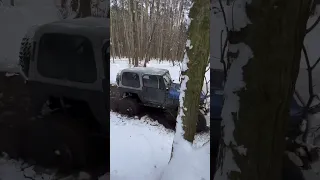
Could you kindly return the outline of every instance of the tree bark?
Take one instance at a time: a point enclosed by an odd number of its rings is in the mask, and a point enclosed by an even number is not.
[[[203,85],[206,68],[208,64],[209,50],[209,28],[210,24],[209,19],[209,8],[210,1],[204,0],[194,0],[192,8],[190,10],[189,18],[192,19],[188,32],[188,38],[191,43],[191,48],[186,47],[186,52],[189,59],[188,65],[188,69],[186,71],[182,71],[182,75],[186,75],[189,79],[187,83],[187,88],[185,92],[184,105],[184,109],[183,111],[185,116],[182,117],[182,121],[184,133],[184,138],[190,142],[193,142],[196,130],[196,126],[198,117],[200,98],[200,94]]]
[[[172,163],[172,158],[175,154],[181,153],[181,149],[186,148],[176,148],[179,146],[184,146],[186,142],[191,148],[196,131],[199,110],[200,94],[204,80],[206,69],[208,65],[209,53],[209,26],[210,28],[209,19],[209,9],[210,1],[197,0],[193,0],[193,5],[190,10],[189,15],[190,24],[188,34],[188,38],[185,49],[185,56],[182,65],[180,104],[177,120],[176,131],[173,144],[171,156],[169,164]],[[164,172],[164,176],[162,176],[162,180],[175,179],[182,179],[177,177],[168,177],[169,175]]]
[[[137,14],[136,16],[137,11],[136,6],[137,8],[137,2],[133,0],[130,0],[130,4],[132,17],[132,28],[133,44],[133,64],[136,68],[137,67],[139,62],[138,59],[138,36],[137,29],[136,20]]]
[[[295,84],[299,70],[301,51],[305,34],[311,0],[277,0],[253,0],[249,5],[246,0],[237,0],[226,7],[230,10],[228,16],[232,16],[233,22],[228,22],[229,51],[233,53],[233,57],[225,88],[225,101],[222,114],[223,120],[223,141],[220,147],[218,169],[214,180],[281,180],[285,145],[285,132],[289,115],[289,109],[295,87]]]

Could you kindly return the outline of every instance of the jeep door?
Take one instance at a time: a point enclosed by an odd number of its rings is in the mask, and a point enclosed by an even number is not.
[[[165,100],[166,91],[160,88],[159,77],[160,76],[152,75],[147,75],[147,74],[142,76],[143,84],[143,94],[144,100],[148,103],[150,103],[157,106],[161,106],[164,104]]]

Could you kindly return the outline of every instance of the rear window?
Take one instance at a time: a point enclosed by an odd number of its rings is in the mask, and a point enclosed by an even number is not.
[[[66,79],[70,81],[80,82],[85,83],[92,83],[96,81],[97,77],[97,72],[95,60],[94,55],[94,51],[90,40],[84,37],[75,35],[59,34],[44,34],[40,40],[38,56],[38,70],[41,75],[46,77],[60,79]]]
[[[125,86],[131,87],[138,88],[140,87],[140,83],[139,76],[137,73],[127,72],[123,72],[122,75],[122,85]]]

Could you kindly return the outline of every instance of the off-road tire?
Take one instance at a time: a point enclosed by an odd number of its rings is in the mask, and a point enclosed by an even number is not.
[[[32,45],[30,39],[28,37],[24,37],[22,40],[20,48],[19,57],[19,64],[23,73],[27,76],[28,76],[29,67],[31,56],[32,49]]]
[[[133,117],[139,115],[140,111],[140,106],[137,100],[131,97],[126,97],[120,100],[119,101],[118,107],[121,114],[124,114],[130,116],[128,117]]]
[[[30,100],[30,105],[28,113],[28,117],[30,118],[34,118],[40,116],[38,115],[42,116],[42,111],[44,106],[48,99],[48,97],[44,95],[40,95],[38,96],[34,94],[36,93],[31,93]]]
[[[115,112],[119,112],[119,99],[116,97],[110,97],[110,110],[114,111]]]
[[[23,73],[27,76],[28,76],[29,66],[31,59],[31,57],[33,49],[33,40],[34,34],[37,28],[37,26],[32,26],[27,32],[23,38],[20,45],[19,58],[19,65]]]
[[[60,109],[62,108],[62,106],[59,98],[49,97],[48,104],[48,106],[51,110]]]
[[[20,147],[21,159],[30,158],[41,166],[48,167],[58,166],[60,171],[68,171],[75,168],[80,168],[85,166],[87,161],[86,156],[86,144],[84,134],[78,129],[78,126],[73,126],[73,124],[65,120],[67,119],[60,119],[65,117],[65,114],[58,113],[51,117],[47,116],[45,120],[41,119],[36,119],[32,121],[26,121],[21,125],[20,136],[22,138]],[[34,147],[43,147],[36,151]],[[59,120],[54,119],[59,117]]]

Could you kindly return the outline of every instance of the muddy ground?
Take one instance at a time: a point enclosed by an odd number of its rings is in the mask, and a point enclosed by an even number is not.
[[[11,158],[24,160],[31,164],[47,168],[57,169],[61,175],[65,175],[72,174],[79,171],[85,171],[90,173],[94,179],[99,176],[106,173],[109,169],[109,141],[104,138],[98,138],[91,135],[95,128],[87,128],[84,122],[90,121],[87,116],[75,116],[75,114],[70,112],[67,113],[60,111],[55,112],[40,118],[29,117],[30,103],[30,99],[28,91],[21,77],[17,75],[8,77],[5,72],[0,72],[0,152],[6,152]]]
[[[140,106],[140,112],[138,116],[141,118],[142,117],[147,115],[147,116],[163,125],[164,127],[168,129],[175,130],[176,122],[176,115],[173,114],[165,110],[157,108],[148,107]],[[121,110],[116,110],[116,106],[122,106],[121,103],[121,101],[119,101],[120,96],[117,90],[117,86],[115,85],[110,85],[110,108],[111,110],[124,115],[126,113],[121,112]],[[201,132],[205,132],[209,131],[209,128],[205,129],[200,130],[202,131],[199,130],[199,134]],[[204,118],[203,115],[202,118]]]

